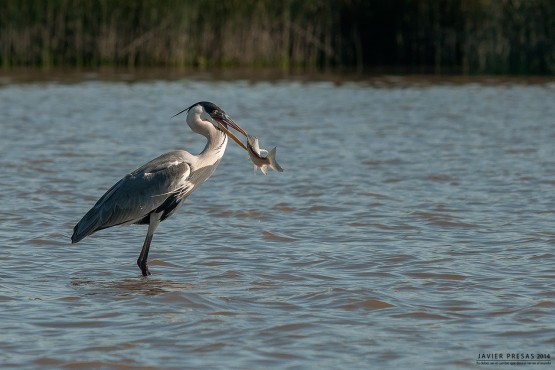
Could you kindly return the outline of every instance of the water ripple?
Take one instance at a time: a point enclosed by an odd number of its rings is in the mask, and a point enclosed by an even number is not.
[[[552,314],[555,307],[555,263],[553,221],[555,205],[554,84],[452,84],[404,85],[304,83],[288,82],[262,83],[185,80],[126,83],[93,81],[70,84],[44,83],[2,86],[0,90],[1,128],[2,202],[0,301],[0,363],[7,368],[104,368],[108,369],[257,368],[472,368],[478,353],[500,351],[504,353],[550,352],[555,340]],[[116,180],[157,155],[180,147],[199,153],[205,143],[179,119],[170,120],[171,114],[207,94],[244,127],[278,149],[286,172],[254,177],[249,160],[232,144],[216,173],[175,215],[160,226],[154,238],[150,259],[151,277],[142,278],[135,263],[147,230],[139,226],[107,229],[75,245],[69,244],[73,225]]]

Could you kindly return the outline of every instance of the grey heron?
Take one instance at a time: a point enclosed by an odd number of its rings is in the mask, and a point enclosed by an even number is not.
[[[210,102],[198,102],[173,116],[188,112],[186,120],[192,131],[207,137],[207,144],[200,154],[193,155],[183,150],[170,151],[152,160],[125,176],[109,189],[83,217],[74,227],[71,242],[76,243],[97,231],[118,225],[141,224],[148,224],[148,230],[137,263],[144,277],[150,274],[147,264],[150,245],[155,231],[159,224],[174,213],[184,202],[187,197],[212,175],[224,155],[229,136],[247,151],[245,146],[228,128],[232,128],[247,137],[246,132],[233,121],[221,108]]]

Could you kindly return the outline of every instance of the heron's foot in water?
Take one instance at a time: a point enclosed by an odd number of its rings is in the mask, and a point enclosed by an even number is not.
[[[137,264],[141,270],[143,276],[145,277],[151,275],[151,274],[148,268],[146,261],[137,260]]]

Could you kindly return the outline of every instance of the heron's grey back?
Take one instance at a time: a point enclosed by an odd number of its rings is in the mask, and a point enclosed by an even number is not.
[[[132,223],[142,223],[149,214],[156,210],[170,198],[179,195],[184,195],[189,192],[190,184],[187,180],[190,173],[189,163],[185,162],[186,157],[182,151],[175,151],[163,155],[153,160],[126,176],[109,189],[85,215],[74,228],[72,243],[76,243],[96,231],[113,226]]]

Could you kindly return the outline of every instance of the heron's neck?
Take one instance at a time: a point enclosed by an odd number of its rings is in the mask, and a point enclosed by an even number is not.
[[[215,128],[210,130],[206,136],[207,138],[207,143],[205,147],[199,156],[208,159],[212,159],[215,161],[221,159],[223,156],[227,145],[228,139],[226,134],[220,130]]]

